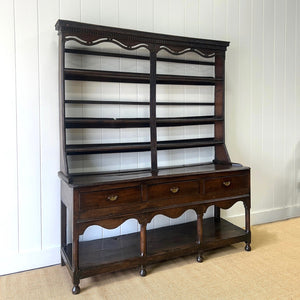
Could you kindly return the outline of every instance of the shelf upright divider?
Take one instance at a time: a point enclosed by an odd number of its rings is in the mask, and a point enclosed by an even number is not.
[[[216,122],[215,125],[215,139],[223,141],[223,143],[215,146],[215,162],[220,163],[230,164],[231,162],[228,152],[225,145],[225,137],[224,114],[224,98],[225,80],[224,82],[225,74],[225,52],[215,52],[215,78],[220,80],[216,80],[215,89],[215,118],[220,118],[224,121]]]
[[[150,49],[150,127],[151,149],[151,170],[152,174],[156,175],[158,171],[157,156],[157,139],[156,118],[156,76],[157,56],[157,52],[156,47],[154,47]]]

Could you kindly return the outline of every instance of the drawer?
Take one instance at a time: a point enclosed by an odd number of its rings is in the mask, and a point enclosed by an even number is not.
[[[205,198],[218,198],[230,196],[236,196],[250,193],[249,176],[247,175],[243,175],[239,176],[235,176],[223,177],[208,179],[205,180]]]
[[[199,185],[198,181],[180,181],[178,182],[173,182],[161,183],[150,185],[148,186],[147,191],[148,201],[154,201],[158,200],[169,199],[172,201],[172,199],[181,198],[187,197],[188,200],[192,195],[199,195]]]
[[[137,202],[141,200],[141,196],[140,187],[136,185],[136,187],[125,188],[115,189],[111,189],[98,191],[80,192],[79,201],[79,209],[82,210],[96,209],[115,206],[124,205],[131,203]]]

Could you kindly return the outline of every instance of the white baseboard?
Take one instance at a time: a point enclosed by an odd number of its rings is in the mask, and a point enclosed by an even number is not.
[[[60,263],[60,247],[59,246],[51,248],[45,250],[28,252],[26,253],[12,253],[5,255],[5,254],[1,256],[3,260],[0,265],[0,275],[4,275],[28,270],[38,268],[54,265]],[[251,211],[251,225],[273,222],[300,216],[300,205],[291,206],[282,208],[276,208],[268,210],[260,211]],[[243,214],[232,216],[225,217],[230,221],[238,226],[244,227],[245,223],[245,218]]]
[[[273,222],[287,219],[296,217],[300,217],[300,205],[296,205],[292,206],[279,208],[275,208],[267,210],[261,211],[251,211],[250,220],[251,225],[255,225]],[[244,227],[245,223],[245,218],[244,214],[240,214],[240,215],[231,216],[227,216],[226,219],[231,222],[237,225],[237,226]]]
[[[23,253],[11,253],[2,255],[0,267],[0,275],[4,275],[38,268],[44,267],[60,263],[60,246],[50,248],[43,250],[39,251],[35,251]]]

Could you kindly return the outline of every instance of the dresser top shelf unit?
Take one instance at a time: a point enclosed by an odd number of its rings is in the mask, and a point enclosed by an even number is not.
[[[158,162],[158,152],[162,150],[171,150],[182,149],[213,147],[214,157],[209,163],[226,165],[230,168],[231,162],[225,146],[224,127],[224,77],[225,53],[229,42],[184,37],[88,24],[64,20],[58,20],[55,27],[59,34],[60,52],[60,104],[61,118],[60,122],[61,134],[61,175],[68,183],[73,182],[74,173],[70,167],[69,158],[94,154],[98,155],[120,153],[150,152],[151,166],[145,170],[154,176],[158,176],[161,167]],[[66,81],[111,83],[147,85],[149,89],[149,96],[147,100],[136,101],[123,98],[119,100],[98,97],[98,99],[74,98],[66,96]],[[127,129],[149,128],[149,141],[125,142],[106,142],[101,140],[89,142],[67,142],[68,130],[107,129]],[[81,67],[70,67],[66,65],[66,55],[72,55],[76,57],[98,57],[108,59],[126,59],[130,61],[141,61],[149,63],[149,72],[116,71],[96,69],[91,65],[87,68]],[[92,105],[120,107],[121,111],[123,106],[144,107],[149,109],[149,117],[121,117],[111,118],[103,116],[99,117],[67,116],[66,112],[68,106]],[[214,87],[214,95],[212,100],[190,101],[186,99],[171,99],[165,100],[157,99],[157,85],[179,86]],[[191,126],[204,126],[213,125],[214,135],[205,137],[188,137],[161,139],[157,137],[157,130],[163,127],[167,128],[186,127],[187,132]],[[212,68],[213,72],[212,76],[202,76],[191,74],[165,74],[158,70],[158,63],[169,64],[185,64],[187,69],[194,66]],[[208,115],[175,116],[157,117],[157,111],[158,107],[175,107],[184,109],[212,108],[213,112]],[[105,43],[117,46],[119,50],[100,49],[93,47]],[[139,168],[130,170],[135,174],[145,168]],[[168,168],[181,171],[179,165]],[[139,49],[144,49],[147,53],[139,54]],[[101,175],[110,171],[100,171],[96,174]],[[114,174],[123,172],[117,170],[110,173]]]

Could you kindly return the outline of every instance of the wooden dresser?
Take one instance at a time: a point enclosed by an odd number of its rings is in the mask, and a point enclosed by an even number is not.
[[[189,38],[95,25],[63,20],[58,20],[56,26],[59,36],[59,52],[61,169],[59,173],[61,180],[61,248],[62,264],[67,266],[73,281],[73,295],[80,292],[79,283],[81,279],[98,274],[136,267],[140,267],[140,275],[145,276],[147,265],[185,255],[196,254],[197,262],[202,262],[204,251],[243,241],[247,251],[251,251],[250,214],[250,169],[239,164],[231,163],[225,144],[224,127],[224,76],[225,54],[228,42]],[[98,98],[89,99],[81,92],[88,87],[87,83],[130,84],[136,86],[146,86],[148,94],[147,99],[123,99],[121,94],[118,99],[106,97],[103,86]],[[80,237],[90,225],[98,225],[107,229],[114,229],[133,217],[140,225],[140,232],[81,242]],[[107,155],[116,155],[116,162],[122,153],[144,153],[146,158],[141,167],[125,169],[111,169],[104,167]],[[118,117],[106,117],[101,109],[98,116],[85,116],[85,106],[101,107],[106,106],[122,111],[126,107],[142,107],[147,109],[148,116],[124,117],[120,112]],[[194,210],[197,216],[195,221],[155,229],[147,230],[147,226],[155,216],[161,214],[171,218],[178,218],[189,209]],[[196,162],[198,154],[186,158],[190,163],[168,165],[160,161],[161,154],[176,150],[178,155],[187,156],[185,149],[194,149],[200,153],[212,153],[212,160]],[[228,209],[238,201],[242,201],[245,208],[245,229],[236,226],[220,217],[220,208]],[[116,142],[103,142],[103,130],[129,129],[146,130],[149,135],[132,141],[131,135]],[[126,60],[125,66],[135,65],[135,71],[117,70],[101,70],[105,62],[84,65],[86,57],[103,58],[107,64],[109,59]],[[213,99],[206,101],[200,98],[189,100],[188,87],[196,87],[190,94],[194,95],[198,88],[211,87]],[[160,129],[183,128],[185,133],[179,137],[162,138],[157,135]],[[191,112],[191,115],[158,116],[157,111],[163,107],[176,107],[182,112]],[[165,65],[185,65],[184,74],[163,73],[158,71],[159,63],[165,71]],[[211,136],[201,136],[201,128],[198,135],[188,139],[189,129],[195,126],[202,128],[211,127]],[[166,99],[159,99],[158,86],[169,86]],[[182,99],[174,96],[178,86],[183,86],[187,96]],[[196,66],[197,72],[203,67],[210,74],[186,74]],[[202,218],[209,206],[214,206],[214,217]],[[79,162],[89,160],[89,168],[76,168]],[[100,140],[89,139],[90,130],[96,130],[95,136]],[[81,116],[73,116],[69,111],[79,111]],[[139,64],[149,70],[139,72]],[[80,96],[74,96],[74,90],[80,90]]]

